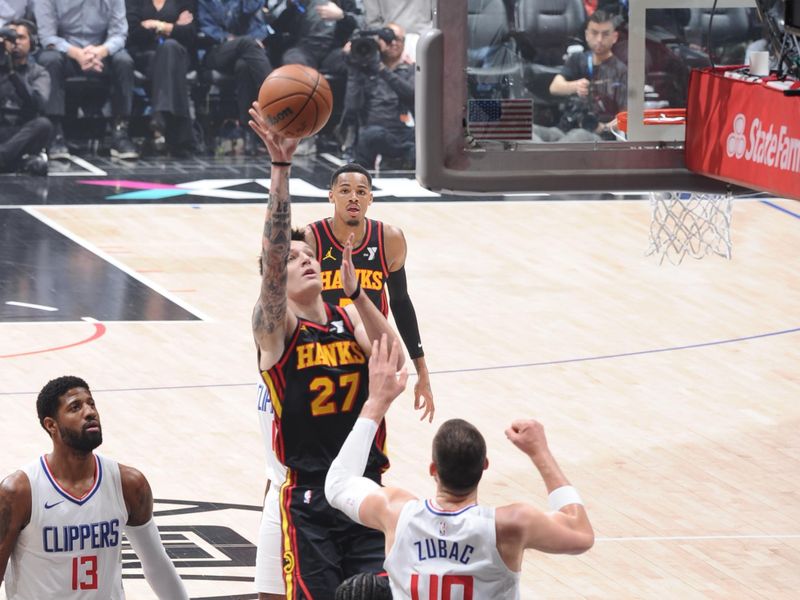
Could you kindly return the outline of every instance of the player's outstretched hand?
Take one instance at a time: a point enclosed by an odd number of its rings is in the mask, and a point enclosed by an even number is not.
[[[358,283],[355,269],[352,260],[352,254],[354,234],[350,233],[344,245],[340,270],[343,290],[348,297],[352,296],[358,287]]]
[[[272,161],[283,162],[291,162],[293,156],[301,138],[287,138],[273,132],[268,128],[257,102],[253,102],[249,111],[251,119],[248,123],[251,128],[259,137],[263,142],[268,150]]]
[[[361,416],[378,420],[387,412],[393,400],[401,394],[406,386],[408,378],[407,367],[403,367],[399,373],[395,370],[401,350],[399,342],[394,339],[390,346],[387,336],[384,332],[379,340],[374,340],[369,363],[369,397],[362,410]]]
[[[432,390],[430,383],[430,377],[427,369],[418,371],[417,382],[414,387],[414,395],[415,399],[414,406],[415,410],[422,410],[423,413],[419,420],[427,420],[431,423],[434,417],[435,409]]]
[[[526,420],[515,420],[505,432],[507,438],[516,446],[530,457],[533,458],[549,453],[549,449],[542,424],[534,419],[528,419]]]

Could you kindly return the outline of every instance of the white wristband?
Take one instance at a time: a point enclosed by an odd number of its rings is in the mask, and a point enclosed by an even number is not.
[[[576,489],[572,486],[562,486],[552,491],[548,497],[548,503],[550,510],[557,511],[566,506],[572,504],[578,504],[583,505],[581,498]]]

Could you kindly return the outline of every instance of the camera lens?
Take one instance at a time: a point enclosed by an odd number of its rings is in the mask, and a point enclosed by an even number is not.
[[[351,44],[351,50],[350,54],[351,64],[357,67],[366,68],[370,66],[375,60],[379,60],[379,48],[377,42],[371,37],[360,37],[353,40]]]

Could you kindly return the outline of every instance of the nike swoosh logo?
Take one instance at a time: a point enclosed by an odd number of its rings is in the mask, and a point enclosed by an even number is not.
[[[62,500],[51,504],[50,505],[47,501],[44,506],[46,510],[54,507],[64,502],[64,500]]]

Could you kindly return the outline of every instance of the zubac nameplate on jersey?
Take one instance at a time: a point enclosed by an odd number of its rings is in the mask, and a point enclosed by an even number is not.
[[[421,562],[430,559],[439,558],[457,561],[465,565],[469,563],[471,556],[475,549],[472,545],[466,544],[460,548],[458,542],[437,538],[425,538],[427,539],[413,542],[417,549],[418,559]]]

